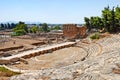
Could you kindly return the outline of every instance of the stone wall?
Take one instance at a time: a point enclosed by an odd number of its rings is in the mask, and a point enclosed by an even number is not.
[[[23,48],[23,46],[22,45],[18,46],[20,45],[16,46],[14,46],[6,48],[1,48],[0,51],[8,51],[18,49]]]
[[[85,27],[78,27],[77,24],[67,24],[63,25],[63,33],[64,37],[68,39],[72,39],[76,38],[83,37],[87,34],[86,33],[87,28]]]
[[[0,65],[5,65],[14,63],[18,61],[20,61],[20,59],[18,58],[12,58],[14,59],[6,60],[0,59]]]
[[[32,45],[36,45],[37,46],[38,45],[42,45],[46,43],[43,41],[39,42],[41,41],[34,43],[32,43]]]
[[[78,27],[77,29],[77,24],[66,24],[64,25],[63,26],[63,31],[64,37],[69,38],[75,38],[77,35],[79,31]]]
[[[86,36],[86,32],[87,28],[83,26],[84,27],[80,27],[79,30],[80,37],[85,37]]]

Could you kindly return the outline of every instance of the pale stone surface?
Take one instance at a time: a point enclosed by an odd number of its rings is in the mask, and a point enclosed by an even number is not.
[[[97,42],[97,43],[101,44],[103,48],[101,54],[97,56],[93,56],[94,50],[93,53],[91,51],[90,54],[92,54],[92,57],[91,56],[87,57],[84,61],[80,61],[74,64],[63,67],[58,68],[54,68],[48,69],[38,70],[38,72],[25,73],[20,75],[11,77],[11,80],[120,80],[120,74],[116,74],[112,72],[113,68],[120,68],[115,64],[120,64],[120,48],[118,45],[118,47],[114,45],[115,44],[117,43],[119,45],[120,43],[120,42],[117,41],[120,40],[120,36],[116,35],[112,36],[114,37],[109,37],[105,39],[103,39]],[[108,48],[105,46],[109,45],[109,47]],[[111,38],[115,38],[114,40]],[[101,41],[104,40],[104,42]],[[116,47],[118,48],[113,48]],[[110,43],[111,41],[112,43]],[[112,45],[113,43],[113,46]]]

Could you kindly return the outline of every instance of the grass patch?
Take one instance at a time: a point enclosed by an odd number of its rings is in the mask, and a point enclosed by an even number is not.
[[[9,70],[4,67],[0,67],[0,77],[10,77],[15,75],[22,74],[18,72],[14,72]]]
[[[93,34],[90,38],[93,39],[99,39],[100,38],[100,34],[98,33]]]

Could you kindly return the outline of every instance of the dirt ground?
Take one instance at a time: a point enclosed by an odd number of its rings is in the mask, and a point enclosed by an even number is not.
[[[40,46],[44,44],[47,44],[48,39],[44,37],[37,37],[37,38],[27,38],[31,36],[19,36],[20,37],[0,38],[0,51],[2,51],[1,49],[6,49],[7,52],[7,48],[16,47],[16,48],[20,46],[23,46],[24,48],[27,49],[27,48],[29,49],[29,48],[36,48],[37,46]],[[55,39],[54,40],[49,40],[51,43],[54,43],[57,42]],[[60,42],[58,41],[58,42]]]
[[[81,59],[87,55],[87,54],[82,48],[74,47],[68,47],[70,48],[66,48],[59,50],[55,51],[51,53],[46,54],[38,56],[28,59],[26,59],[28,62],[28,64],[25,64],[21,62],[22,63],[18,64],[10,66],[10,67],[14,68],[30,70],[37,70],[45,68],[49,68],[53,67],[57,68],[65,66],[76,63],[76,62],[81,60]]]
[[[10,38],[5,42],[0,42],[0,54],[7,53],[12,53],[12,54],[22,51],[32,49],[37,47],[38,46],[44,45],[46,43],[43,41],[32,39],[25,39],[13,37],[11,38]]]
[[[10,80],[10,77],[0,77],[0,80]]]
[[[1,44],[0,47],[1,48],[9,47],[17,45],[29,46],[28,45],[30,46],[31,44],[41,42],[41,41],[29,39],[25,39],[15,38],[10,38],[9,41],[6,42]]]

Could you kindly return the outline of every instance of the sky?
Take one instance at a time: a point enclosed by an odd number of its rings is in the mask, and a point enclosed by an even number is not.
[[[16,21],[33,22],[49,23],[53,24],[53,23],[57,24],[74,23],[80,24],[84,23],[84,17],[97,16],[101,16],[101,10],[105,9],[103,8],[109,5],[112,8],[114,6],[120,5],[120,0],[0,0],[0,22]]]

